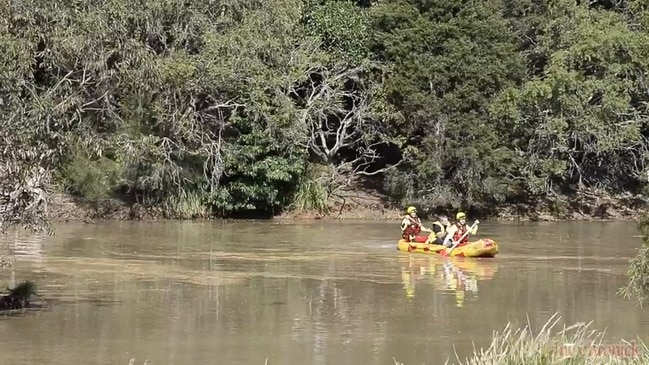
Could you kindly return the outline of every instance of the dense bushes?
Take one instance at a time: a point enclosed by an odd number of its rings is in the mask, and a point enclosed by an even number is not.
[[[44,186],[52,183],[91,202],[113,197],[160,207],[171,217],[200,217],[250,211],[272,214],[286,208],[326,210],[326,200],[340,188],[368,175],[384,179],[384,189],[396,205],[413,201],[431,208],[447,206],[484,209],[514,202],[532,203],[543,197],[561,196],[590,188],[637,193],[646,185],[647,117],[649,54],[649,11],[642,1],[598,2],[512,0],[415,2],[402,0],[352,2],[327,0],[150,1],[136,4],[121,0],[56,4],[39,0],[28,0],[0,9],[0,139],[5,147],[0,158],[5,174],[5,193],[37,175]],[[329,176],[312,174],[324,169]]]

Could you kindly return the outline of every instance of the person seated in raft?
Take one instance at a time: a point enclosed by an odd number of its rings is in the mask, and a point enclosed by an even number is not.
[[[442,245],[447,234],[447,230],[450,224],[450,223],[446,215],[441,214],[437,216],[438,220],[433,223],[433,229],[432,227],[433,232],[431,233],[425,243],[431,244],[435,244]]]
[[[402,238],[408,242],[418,242],[417,236],[421,231],[429,233],[433,231],[423,226],[421,221],[419,217],[417,217],[417,210],[414,206],[407,207],[407,214],[401,222]],[[421,241],[422,243],[427,239],[424,237]]]
[[[442,243],[446,247],[451,247],[453,243],[458,241],[470,228],[466,222],[466,214],[462,212],[458,212],[456,215],[456,222],[447,229],[447,235]],[[458,246],[461,246],[469,242],[469,236],[477,234],[478,226],[476,225],[475,228],[458,243]],[[474,224],[479,224],[478,220],[476,220]]]

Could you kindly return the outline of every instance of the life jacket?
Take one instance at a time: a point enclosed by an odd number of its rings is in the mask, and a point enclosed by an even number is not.
[[[411,237],[415,237],[417,235],[421,232],[421,221],[418,217],[414,218],[410,216],[406,216],[407,219],[408,217],[409,224],[403,231],[403,236],[402,234],[403,239],[410,241]]]
[[[456,232],[454,233],[453,237],[453,241],[456,242],[468,231],[466,225],[462,225],[459,223],[455,223],[458,228]],[[467,243],[469,239],[467,234],[459,243],[458,245],[461,245]]]
[[[438,221],[434,221],[436,222],[432,222],[434,223],[432,224],[440,227],[440,232],[437,233],[446,233],[446,227]]]

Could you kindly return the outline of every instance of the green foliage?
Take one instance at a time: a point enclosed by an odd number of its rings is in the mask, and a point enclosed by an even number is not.
[[[322,2],[309,0],[305,0],[306,5],[304,19],[305,29],[309,35],[320,38],[323,42],[322,47],[334,58],[344,60],[352,64],[360,64],[369,54],[368,44],[370,28],[367,12],[364,8],[357,7],[355,1],[343,0],[330,0]]]
[[[412,174],[408,174],[399,170],[392,170],[385,174],[384,183],[384,189],[388,195],[396,205],[402,206],[408,198],[414,195],[413,188],[415,185]]]
[[[54,7],[36,0],[12,4],[6,17],[0,40],[8,51],[1,74],[5,85],[18,85],[2,94],[3,125],[18,133],[28,146],[33,139],[44,142],[43,150],[53,155],[57,175],[67,190],[90,200],[104,199],[119,187],[125,194],[144,198],[144,203],[161,205],[172,216],[202,216],[212,209],[225,215],[241,210],[273,210],[287,204],[292,186],[296,185],[306,150],[295,145],[302,128],[296,118],[297,108],[290,99],[290,85],[302,81],[311,61],[321,56],[311,52],[312,39],[303,38],[298,26],[301,15],[300,2],[233,2],[217,5],[212,2],[153,1],[142,5],[116,0],[101,3],[77,2]],[[34,69],[26,68],[33,56],[38,61]]]
[[[281,130],[260,129],[249,134],[244,134],[232,142],[224,155],[224,177],[219,188],[214,191],[211,202],[215,209],[222,212],[233,211],[254,210],[262,212],[274,212],[289,204],[290,197],[288,189],[296,187],[303,172],[303,153],[300,149],[281,142],[286,140]],[[236,120],[233,125],[245,128],[246,119],[232,118]]]
[[[489,119],[484,117],[492,100],[504,86],[515,83],[524,73],[522,59],[515,51],[514,34],[507,28],[507,23],[494,12],[498,2],[478,3],[468,2],[460,7],[444,3],[428,3],[422,8],[403,1],[388,1],[376,6],[372,11],[374,26],[378,29],[374,36],[372,48],[378,58],[393,66],[385,84],[387,98],[405,118],[392,126],[397,134],[406,136],[409,145],[410,167],[416,172],[412,193],[425,199],[441,201],[435,197],[443,190],[451,192],[454,196],[445,200],[454,200],[458,193],[470,206],[504,200],[508,190],[501,177],[507,173],[511,153],[501,146],[502,142]]]
[[[190,192],[182,191],[178,194],[167,197],[162,206],[165,213],[171,219],[206,219],[210,217],[212,213],[207,205],[204,201],[205,200],[200,192]]]
[[[546,62],[541,74],[532,76],[523,86],[505,90],[491,108],[494,117],[498,118],[501,130],[508,131],[515,138],[510,148],[523,152],[526,159],[519,161],[515,175],[524,177],[534,184],[537,178],[545,182],[546,189],[529,185],[522,188],[543,194],[550,190],[561,191],[548,186],[553,182],[559,187],[572,184],[614,188],[623,188],[628,181],[619,176],[640,177],[643,171],[642,164],[647,145],[645,135],[646,111],[643,103],[647,98],[643,82],[637,77],[649,66],[647,62],[649,34],[630,29],[623,15],[611,11],[590,9],[575,3],[562,2],[548,7],[547,14],[560,13],[568,16],[556,19],[549,17],[540,24],[541,34],[530,48],[530,63]]]
[[[171,217],[227,216],[242,212],[275,213],[286,208],[324,210],[324,195],[368,174],[384,177],[384,189],[396,205],[414,201],[425,209],[454,208],[489,210],[514,202],[533,203],[552,195],[558,203],[579,189],[640,192],[647,184],[648,128],[649,8],[637,0],[617,3],[531,0],[443,1],[228,0],[223,2],[159,0],[138,4],[120,0],[70,2],[56,5],[39,0],[15,1],[0,9],[0,138],[6,148],[0,152],[4,196],[21,185],[32,193],[5,203],[3,222],[38,221],[38,210],[22,213],[55,175],[68,191],[94,201],[113,196],[162,208]],[[322,187],[310,181],[307,166],[315,162],[326,164],[339,186]],[[382,169],[399,162],[399,168]],[[557,205],[556,215],[566,207]]]
[[[63,187],[64,191],[81,197],[89,201],[96,202],[107,199],[112,197],[119,185],[120,179],[121,166],[114,161],[103,156],[95,158],[91,158],[85,150],[74,150],[68,158],[69,162],[62,166],[59,172],[59,179]]]
[[[318,165],[309,164],[304,174],[301,178],[291,204],[291,208],[296,211],[315,211],[322,214],[329,212],[329,201],[328,182],[322,172],[322,169],[318,169]]]

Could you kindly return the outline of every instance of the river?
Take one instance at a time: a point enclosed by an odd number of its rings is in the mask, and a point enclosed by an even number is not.
[[[649,311],[640,309],[615,293],[626,281],[626,269],[640,242],[634,222],[513,223],[482,222],[478,236],[493,238],[500,244],[500,255],[491,259],[445,259],[424,255],[397,252],[395,245],[399,232],[399,222],[266,221],[206,222],[121,222],[56,225],[56,236],[43,237],[22,233],[0,237],[0,248],[8,243],[16,258],[15,270],[0,270],[0,285],[27,279],[35,281],[49,308],[19,316],[0,316],[0,352],[3,364],[44,363],[53,365],[90,364],[147,364],[395,364],[393,359],[406,365],[441,364],[470,356],[474,346],[488,346],[493,331],[503,329],[506,324],[540,326],[557,311],[565,324],[593,321],[592,329],[606,330],[607,340],[612,343],[649,334]]]

